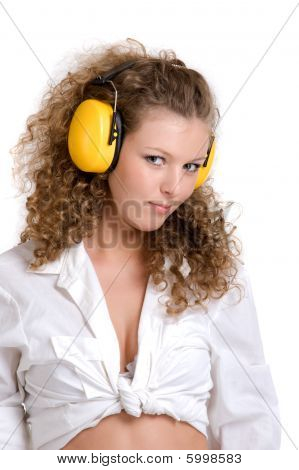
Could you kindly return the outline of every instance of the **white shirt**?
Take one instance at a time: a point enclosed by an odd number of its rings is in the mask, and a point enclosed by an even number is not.
[[[169,290],[162,292],[149,279],[142,309],[138,332],[138,353],[133,362],[128,365],[128,372],[120,375],[120,357],[119,344],[96,272],[82,242],[65,250],[59,258],[32,272],[28,266],[33,257],[34,241],[28,241],[0,254],[0,443],[2,449],[61,449],[83,429],[96,426],[104,417],[118,413],[123,409],[129,414],[139,417],[141,413],[165,414],[188,423],[207,436],[209,449],[279,449],[281,436],[279,406],[269,366],[265,361],[256,312],[249,278],[244,265],[240,266],[236,280],[242,283],[246,294],[239,304],[239,290],[235,288],[226,293],[222,299],[209,299],[207,315],[197,307],[189,308],[173,319],[166,312],[161,299],[169,299]],[[185,258],[181,269],[184,276],[190,268]]]

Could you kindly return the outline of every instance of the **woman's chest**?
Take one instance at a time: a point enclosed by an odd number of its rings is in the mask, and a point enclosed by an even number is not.
[[[133,361],[138,352],[138,329],[148,281],[148,277],[142,269],[134,273],[126,272],[118,273],[113,269],[101,265],[100,267],[95,263],[95,270],[102,289],[109,316],[111,321],[119,344],[120,356],[120,372],[123,373],[127,371],[126,366]]]

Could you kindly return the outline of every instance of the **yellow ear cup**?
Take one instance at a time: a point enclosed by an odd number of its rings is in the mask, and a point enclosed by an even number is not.
[[[206,179],[207,178],[214,160],[215,150],[215,140],[214,138],[213,142],[208,158],[207,166],[201,166],[198,171],[198,176],[195,185],[194,189],[196,189],[203,184]]]
[[[80,104],[75,111],[69,128],[68,139],[68,146],[70,155],[72,160],[77,167],[83,171],[88,172],[104,173],[110,166],[113,160],[115,151],[116,141],[109,145],[109,137],[113,113],[113,109],[111,105],[96,99],[87,99]]]

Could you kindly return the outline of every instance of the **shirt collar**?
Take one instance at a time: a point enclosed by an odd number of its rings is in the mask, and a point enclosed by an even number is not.
[[[84,261],[84,257],[88,256],[86,250],[84,246],[83,241],[79,243],[71,246],[67,248],[61,253],[57,259],[53,261],[49,261],[41,267],[34,269],[29,269],[29,263],[26,270],[28,272],[43,274],[63,274],[63,276],[70,275],[76,273],[80,268],[80,264]],[[182,265],[179,269],[183,276],[187,277],[191,269],[189,264],[186,258],[184,256]],[[164,265],[167,270],[171,264],[168,257],[167,257]]]
[[[59,274],[66,259],[68,252],[68,248],[61,253],[57,259],[53,261],[49,261],[45,264],[40,267],[34,269],[30,269],[30,263],[28,263],[26,270],[26,271],[31,273],[48,274]],[[33,240],[31,240],[27,243],[30,243],[31,247],[30,254],[32,257],[33,251],[36,247]],[[32,261],[31,259],[30,262]]]

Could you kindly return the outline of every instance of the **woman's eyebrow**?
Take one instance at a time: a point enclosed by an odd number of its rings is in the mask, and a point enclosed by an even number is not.
[[[172,158],[173,156],[171,154],[164,150],[156,147],[144,147],[152,150],[155,150],[166,155],[171,157]],[[202,157],[198,157],[190,161],[193,161],[191,162],[201,159],[205,160],[206,156]]]

